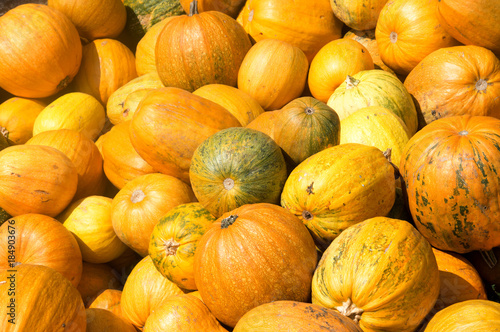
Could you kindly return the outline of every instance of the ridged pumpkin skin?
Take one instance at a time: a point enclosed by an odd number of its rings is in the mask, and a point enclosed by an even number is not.
[[[297,47],[287,42],[276,39],[264,39],[254,44],[245,56],[238,73],[238,88],[257,100],[262,107],[266,111],[279,109],[287,103],[300,96],[305,88],[309,63],[303,51]]]
[[[61,212],[72,200],[77,190],[78,176],[77,169],[69,158],[62,152],[52,147],[37,145],[15,145],[0,151],[0,205],[12,216],[28,213],[38,213],[54,217]]]
[[[376,36],[376,40],[379,46],[381,60],[399,74],[406,75],[426,56],[436,50],[441,48],[454,46],[460,44],[444,28],[439,22],[437,14],[438,0],[396,0],[392,1],[388,1],[382,9],[380,13],[375,32]]]
[[[308,301],[310,296],[311,280],[317,261],[317,254],[314,242],[306,228],[294,215],[277,205],[266,203],[246,204],[223,215],[212,225],[199,241],[195,256],[195,281],[203,301],[218,320],[229,326],[234,327],[239,319],[248,311],[261,304],[279,300]]]
[[[60,273],[69,280],[75,288],[80,282],[82,271],[82,255],[77,242],[73,235],[57,220],[49,216],[38,214],[24,214],[13,218],[8,219],[0,228],[0,249],[0,269],[3,270],[15,269],[24,264],[41,265],[47,266]],[[14,256],[14,263],[11,257]]]
[[[198,202],[182,204],[173,208],[160,218],[158,223],[154,227],[149,244],[149,254],[157,270],[164,276],[181,288],[187,290],[197,290],[194,278],[194,256],[198,242],[201,237],[216,219]]]
[[[424,332],[457,332],[480,331],[496,331],[500,330],[500,303],[492,301],[479,299],[460,302],[452,305],[440,311],[433,317],[425,328]]]
[[[135,332],[137,331],[134,326],[130,323],[126,321],[121,317],[107,310],[98,308],[88,308],[85,310],[87,323],[86,332],[95,332],[112,331],[131,332]]]
[[[165,87],[150,92],[141,102],[132,119],[130,127],[130,137],[132,144],[140,156],[156,170],[165,174],[177,177],[188,183],[189,179],[189,169],[192,156],[196,148],[208,137],[225,128],[241,126],[238,120],[228,111],[220,105],[182,89],[171,87]]]
[[[16,96],[30,98],[41,98],[50,96],[65,88],[73,80],[79,69],[82,57],[82,47],[77,30],[68,18],[63,14],[46,5],[36,4],[24,4],[16,7],[0,17],[0,42],[2,46],[0,50],[0,87]]]
[[[39,114],[48,104],[36,99],[32,99],[16,97],[12,97],[0,104],[0,134],[6,138],[11,145],[24,144],[33,136],[33,126],[36,119]]]
[[[427,124],[440,118],[457,115],[490,116],[500,118],[500,100],[498,96],[500,92],[500,61],[492,52],[485,48],[477,46],[470,45],[468,46],[457,46],[436,50],[423,59],[409,74],[405,79],[404,84],[409,93],[415,98],[417,106],[420,110]]]
[[[268,203],[279,204],[280,195],[287,177],[287,170],[285,160],[279,146],[268,136],[259,131],[242,127],[235,127],[222,130],[211,136],[198,146],[193,155],[189,173],[192,188],[199,202],[213,215],[218,218],[223,214],[245,204],[260,203]]]
[[[355,143],[347,143],[322,150],[302,162],[291,172],[286,181],[281,197],[281,206],[293,213],[307,226],[314,238],[318,247],[324,250],[334,238],[350,226],[375,216],[385,216],[391,209],[395,200],[395,183],[394,168],[378,148]]]
[[[315,1],[313,7],[309,1],[305,0],[287,1],[289,0],[254,0],[246,2],[239,14],[237,19],[244,28],[247,33],[257,42],[261,40],[271,38],[281,40],[297,47],[304,52],[310,63],[321,47],[331,41],[341,37],[343,24],[333,13],[328,0],[323,0]]]
[[[439,249],[461,253],[465,253],[475,250],[489,250],[500,245],[500,212],[498,199],[500,188],[500,179],[497,171],[500,167],[499,139],[500,135],[500,119],[489,117],[464,115],[442,118],[427,125],[411,138],[404,149],[400,167],[400,171],[405,183],[410,211],[417,227],[433,246]]]
[[[348,0],[330,0],[331,7],[335,16],[339,18],[344,23],[349,27],[358,31],[374,29],[376,26],[380,11],[381,11],[387,0],[358,0],[354,1]]]
[[[252,44],[247,34],[241,25],[233,18],[221,12],[215,11],[210,11],[198,13],[192,12],[188,15],[177,16],[169,20],[158,37],[155,51],[157,72],[165,86],[177,87],[191,92],[204,85],[214,83],[236,86],[238,73],[242,61]]]
[[[16,272],[0,271],[0,291],[5,295],[0,297],[0,304],[5,310],[0,323],[0,330],[7,332],[38,331],[52,331],[56,332],[71,331],[85,331],[86,325],[85,307],[75,287],[64,277],[56,271],[46,266],[23,264],[15,268]],[[9,305],[13,303],[11,299],[15,299],[15,308],[10,310]],[[13,287],[15,291],[15,296],[7,296]],[[9,322],[11,318],[15,323]]]
[[[360,332],[362,331],[353,321],[334,310],[315,304],[293,301],[276,301],[263,304],[247,312],[238,322],[232,332],[251,332],[255,331],[268,332],[279,332],[304,331],[315,332],[328,331],[351,332]]]
[[[500,28],[495,24],[491,25],[492,22],[497,22],[500,12],[500,3],[496,1],[489,1],[467,0],[463,1],[451,0],[440,0],[437,5],[438,9],[438,19],[440,23],[446,31],[459,41],[467,45],[478,45],[490,49],[498,56],[500,56]]]
[[[349,228],[343,232],[335,239],[324,253],[315,272],[312,283],[312,303],[335,309],[357,321],[363,331],[414,331],[432,308],[439,294],[439,270],[430,244],[410,223],[401,220],[382,217],[368,219]]]
[[[335,110],[339,116],[341,121],[346,117],[358,109],[369,106],[382,106],[392,111],[403,120],[412,135],[417,131],[418,125],[418,119],[415,105],[409,92],[397,76],[386,71],[377,69],[373,69],[359,72],[351,76],[347,76],[346,80],[336,89],[327,102],[327,104]]]
[[[360,71],[374,69],[374,64],[371,55],[366,47],[360,43],[352,39],[346,38],[340,38],[332,41],[322,47],[313,59],[311,63],[308,75],[308,85],[312,95],[317,99],[326,103],[336,88],[344,82],[347,75],[354,75]]]
[[[160,305],[153,311],[146,321],[143,332],[171,331],[200,331],[223,332],[228,332],[210,311],[206,305],[201,300],[194,296],[189,294],[180,294],[171,296],[162,301]]]
[[[312,97],[307,96],[298,98],[290,102],[278,111],[276,118],[273,139],[294,162],[298,164],[310,156],[322,150],[339,144],[341,130],[339,117],[334,110],[324,103]]]

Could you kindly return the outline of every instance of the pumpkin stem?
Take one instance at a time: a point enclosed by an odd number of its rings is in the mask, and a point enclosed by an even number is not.
[[[137,189],[132,193],[131,198],[131,202],[133,203],[137,203],[142,201],[145,197],[146,196],[142,190],[138,189]]]
[[[362,314],[364,310],[360,308],[359,308],[354,304],[350,298],[348,298],[346,302],[342,302],[342,306],[335,307],[339,312],[345,316],[350,318],[356,323],[358,323],[361,318],[361,314]]]
[[[346,89],[350,89],[356,87],[359,83],[360,81],[357,79],[349,75],[347,75],[347,77],[345,81],[346,85]]]
[[[309,115],[313,114],[315,112],[314,108],[310,107],[308,107],[305,109],[305,113]]]
[[[235,222],[238,217],[238,215],[231,215],[227,217],[223,219],[222,218],[221,224],[221,228],[223,229],[227,228]]]
[[[180,245],[181,244],[177,242],[172,238],[168,240],[164,243],[164,245],[167,256],[174,255],[175,255],[177,250]]]
[[[302,217],[306,220],[308,221],[313,219],[314,216],[308,211],[303,211],[302,213]]]
[[[493,251],[494,250],[490,250],[484,251],[486,250],[480,250],[480,253],[482,257],[488,266],[489,268],[493,269],[496,265],[498,262],[498,261]]]
[[[66,76],[63,80],[61,80],[57,86],[58,91],[59,90],[63,90],[62,89],[66,88],[71,81],[71,80],[70,76]]]
[[[194,16],[192,15],[198,14],[198,2],[197,0],[193,0],[190,4],[189,16]]]
[[[8,129],[2,126],[0,126],[0,134],[4,136],[7,140],[9,136],[9,131],[7,130]]]
[[[234,180],[230,178],[226,178],[223,182],[223,185],[226,190],[229,190],[233,188],[234,186]]]
[[[390,40],[392,43],[396,43],[397,42],[398,34],[396,32],[392,31],[390,34]]]
[[[478,92],[483,92],[487,89],[488,83],[485,79],[480,79],[476,82],[475,86],[476,90],[480,91]]]

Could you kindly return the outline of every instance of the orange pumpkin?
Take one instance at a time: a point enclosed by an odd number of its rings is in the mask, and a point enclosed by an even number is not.
[[[0,104],[0,134],[4,136],[7,139],[11,145],[22,144],[26,143],[33,135],[33,128],[35,120],[40,113],[47,105],[45,102],[39,100],[26,98],[12,97]]]
[[[30,264],[43,265],[51,268],[60,273],[65,277],[76,287],[80,282],[82,271],[82,255],[77,242],[72,234],[59,222],[55,219],[51,217],[39,214],[23,214],[7,220],[0,228],[0,269],[4,270],[15,269],[20,265],[25,264]]]
[[[145,34],[139,41],[137,45],[135,54],[136,58],[136,68],[138,76],[141,76],[148,73],[153,72],[157,73],[156,62],[156,56],[155,51],[158,38],[166,23],[175,16],[170,16],[153,25]]]
[[[21,4],[0,17],[0,44],[4,46],[0,47],[0,87],[16,96],[31,98],[37,98],[50,96],[62,90],[73,80],[79,69],[82,57],[82,47],[77,30],[71,21],[62,13],[46,5],[38,4]]]
[[[89,308],[96,308],[105,309],[110,311],[119,316],[122,316],[121,305],[120,307],[122,291],[117,289],[107,289],[103,291],[90,303]]]
[[[380,12],[387,1],[388,0],[358,0],[354,1],[348,0],[330,0],[331,7],[335,16],[339,18],[346,25],[351,28],[360,31],[374,29],[376,26]]]
[[[101,292],[108,289],[114,289],[121,290],[123,286],[120,281],[118,273],[109,266],[105,264],[100,264],[84,262],[83,261],[81,278],[77,288],[77,289],[87,309],[90,305]]]
[[[128,332],[135,332],[137,331],[134,326],[130,323],[126,321],[121,317],[108,310],[97,308],[87,308],[85,311],[86,315],[86,319],[87,323],[86,332],[111,332],[115,331]]]
[[[274,139],[277,115],[279,114],[279,110],[272,111],[266,111],[258,116],[248,124],[245,126],[248,128],[257,130],[262,132]]]

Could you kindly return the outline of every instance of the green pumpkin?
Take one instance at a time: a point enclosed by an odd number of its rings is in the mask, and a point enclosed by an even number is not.
[[[192,158],[189,173],[192,188],[199,202],[217,218],[223,214],[245,204],[260,203],[268,203],[279,204],[280,195],[287,176],[286,162],[279,146],[271,137],[259,131],[243,127],[233,127],[222,130],[207,138],[195,151]]]

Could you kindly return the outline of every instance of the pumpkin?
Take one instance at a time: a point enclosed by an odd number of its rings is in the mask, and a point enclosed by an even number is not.
[[[337,112],[341,121],[346,117],[358,109],[369,106],[382,106],[392,111],[403,120],[412,135],[418,130],[418,118],[416,108],[411,95],[401,81],[395,75],[383,70],[373,69],[358,72],[352,76],[348,75],[345,81],[336,89],[327,102],[327,104]]]
[[[136,60],[136,71],[139,76],[152,72],[157,72],[156,65],[156,57],[155,53],[156,45],[158,38],[165,25],[173,16],[170,16],[160,21],[152,26],[139,41],[137,45],[135,54]]]
[[[156,72],[151,72],[137,77],[131,80],[113,92],[109,98],[106,107],[106,114],[112,124],[116,125],[128,120],[131,120],[137,108],[138,104],[131,108],[128,101],[128,97],[136,92],[141,94],[142,98],[145,97],[145,92],[164,87]]]
[[[500,245],[500,232],[498,200],[499,192],[499,178],[496,171],[500,160],[499,150],[500,120],[492,117],[463,115],[447,117],[434,121],[423,128],[412,137],[405,147],[399,168],[404,181],[408,197],[409,208],[418,229],[435,248],[460,253],[465,253],[475,250],[489,250]]]
[[[440,292],[435,304],[431,312],[433,314],[455,303],[475,299],[487,299],[487,295],[481,277],[478,272],[474,267],[467,259],[460,255],[452,252],[447,252],[432,248],[434,254],[438,265],[440,280]]]
[[[189,173],[192,189],[197,199],[216,219],[226,212],[233,210],[242,205],[263,202],[279,204],[280,195],[287,177],[287,170],[285,160],[279,146],[268,136],[259,131],[242,127],[235,127],[222,130],[207,138],[194,152]]]
[[[17,269],[21,264],[30,264],[43,265],[51,268],[60,273],[70,281],[72,285],[76,287],[80,282],[82,271],[82,255],[77,242],[74,237],[63,225],[53,218],[45,215],[37,214],[23,214],[7,220],[0,228],[0,249],[0,270],[7,270]]]
[[[262,132],[269,136],[274,140],[274,135],[276,124],[276,120],[279,110],[272,111],[266,111],[258,116],[244,127],[257,130]]]
[[[396,0],[392,1],[388,1],[382,9],[379,16],[375,32],[377,44],[379,45],[380,55],[382,61],[399,74],[406,75],[426,56],[436,50],[442,48],[454,46],[459,44],[444,28],[439,22],[437,14],[438,0]]]
[[[221,106],[211,101],[185,90],[173,87],[165,87],[150,92],[141,102],[132,119],[130,127],[130,139],[133,146],[141,157],[156,170],[162,173],[176,177],[189,184],[189,168],[194,151],[204,140],[221,129],[240,126],[239,122],[231,113]]]
[[[152,261],[150,256],[145,256],[134,268],[127,279],[123,288],[121,302],[122,314],[126,321],[130,322],[137,328],[142,329],[148,318],[152,312],[156,311],[164,300],[172,296],[183,294],[183,291],[157,271]]]
[[[374,217],[352,226],[345,230],[334,240],[323,254],[312,279],[312,303],[336,310],[357,322],[363,331],[414,331],[432,308],[439,294],[439,271],[430,243],[407,221],[382,217]]]
[[[131,332],[135,332],[137,331],[134,326],[119,316],[107,310],[98,308],[88,308],[85,310],[87,323],[86,332],[110,332],[114,331]]]
[[[122,291],[117,289],[107,289],[103,291],[90,303],[89,308],[97,308],[104,309],[108,310],[118,316],[122,316],[121,305],[120,307]]]
[[[312,97],[307,96],[294,99],[279,110],[276,119],[273,139],[293,161],[296,165],[300,163],[310,156],[322,150],[339,144],[340,140],[341,127],[339,118],[336,112],[326,104]]]
[[[11,145],[24,144],[33,136],[33,126],[37,117],[47,104],[40,100],[16,97],[12,97],[0,104],[0,134],[6,138]]]
[[[312,332],[329,331],[358,332],[362,331],[353,321],[334,310],[315,304],[293,301],[274,301],[257,306],[246,313],[238,322],[233,330],[235,332],[249,332],[253,331],[272,332],[308,331]]]
[[[242,126],[245,126],[258,116],[264,112],[264,110],[257,101],[256,99],[239,89],[228,85],[220,84],[207,84],[197,89],[192,93],[196,95],[212,101],[220,105],[230,112],[234,116],[236,117]]]
[[[198,0],[197,3],[198,12],[215,11],[222,12],[232,17],[232,18],[236,18],[245,3],[245,0]],[[181,5],[185,12],[189,13],[192,0],[180,0]]]
[[[352,39],[346,38],[340,38],[332,41],[322,47],[313,59],[311,63],[308,75],[308,84],[311,94],[317,99],[326,103],[337,87],[343,83],[347,75],[354,75],[360,71],[374,69],[374,65],[372,57],[367,48],[360,43]]]
[[[232,328],[244,314],[256,306],[273,301],[286,300],[307,302],[310,297],[311,280],[317,261],[317,254],[314,242],[306,227],[294,215],[277,205],[266,203],[247,204],[224,214],[214,222],[198,242],[194,263],[195,281],[203,301],[218,320]]]
[[[57,0],[48,0],[48,6],[59,11],[67,16],[75,26],[80,36],[84,39],[88,41],[100,38],[116,38],[124,29],[127,17],[125,6],[121,0],[75,0],[71,1]]]
[[[500,14],[500,4],[495,1],[484,1],[468,0],[464,1],[450,0],[439,0],[437,6],[437,13],[439,22],[449,34],[464,44],[481,46],[492,50],[498,56],[500,56],[500,29],[495,25],[489,24],[496,21]]]
[[[281,206],[288,210],[299,218],[307,227],[313,236],[319,249],[324,251],[330,242],[349,227],[370,218],[378,216],[385,216],[391,209],[395,201],[395,172],[393,167],[379,149],[374,147],[356,143],[346,143],[327,148],[309,157],[292,170],[285,183],[281,197]]]
[[[480,299],[475,299],[456,303],[438,312],[429,322],[424,331],[425,332],[451,332],[480,331],[496,331],[500,329],[500,303],[488,300]]]
[[[54,147],[64,153],[73,163],[77,169],[78,177],[77,189],[72,201],[92,195],[100,195],[104,193],[105,187],[105,176],[102,165],[103,161],[102,157],[95,143],[89,138],[82,133],[71,129],[59,129],[57,130],[51,130],[42,132],[29,139],[25,144],[30,145],[42,145]]]
[[[123,286],[120,281],[118,273],[109,266],[105,264],[90,263],[84,261],[82,266],[83,266],[80,282],[78,285],[77,289],[83,299],[86,309],[102,291],[109,289],[114,289],[121,290]]]
[[[193,268],[194,256],[198,241],[210,226],[216,219],[198,202],[181,204],[173,208],[160,218],[158,223],[154,226],[149,244],[149,254],[157,270],[164,276],[181,288],[185,290],[197,290],[194,278],[194,272]]]
[[[177,205],[193,202],[195,198],[191,189],[187,184],[176,178],[171,176],[159,173],[153,173],[140,176],[127,183],[115,196],[113,199],[111,210],[111,218],[113,227],[119,239],[142,256],[148,255],[148,250],[150,238],[155,225],[158,223],[160,218]]]
[[[264,110],[272,110],[279,109],[292,100],[299,97],[305,88],[309,64],[307,58],[302,50],[292,44],[276,39],[263,39],[254,44],[245,56],[238,73],[238,88],[257,100]]]
[[[0,297],[0,305],[5,308],[0,323],[0,329],[5,332],[24,331],[86,331],[86,317],[84,305],[76,289],[69,280],[56,271],[48,267],[40,265],[22,264],[13,271],[5,270],[0,272],[0,290],[4,295]]]
[[[16,145],[3,149],[0,153],[0,206],[13,216],[28,213],[36,213],[43,214],[53,217],[60,213],[72,200],[76,192],[78,180],[77,170],[70,159],[62,152],[53,147],[37,145]]]
[[[156,172],[152,166],[147,163],[137,152],[132,145],[129,134],[131,121],[129,120],[116,125],[111,128],[102,144],[103,170],[106,176],[109,180],[116,188],[121,189],[129,182],[139,176]]]
[[[197,4],[195,0],[188,15],[183,15],[172,18],[164,27],[158,37],[155,50],[156,67],[161,80],[165,86],[177,87],[191,92],[204,85],[214,83],[236,86],[238,73],[242,61],[251,46],[250,39],[241,25],[228,15],[218,11],[197,12]]]
[[[347,27],[360,31],[373,29],[376,27],[379,15],[387,0],[359,0],[355,1],[345,0],[330,0],[331,7],[335,16],[341,20]]]
[[[75,90],[81,92],[91,95],[105,105],[113,92],[131,80],[137,77],[135,62],[135,57],[129,48],[119,41],[114,39],[106,38],[102,39],[96,39],[89,43],[83,46],[81,67],[73,82]]]
[[[0,44],[4,45],[0,48],[0,87],[16,96],[30,98],[48,97],[62,90],[73,80],[79,69],[82,57],[82,47],[77,30],[71,21],[62,13],[46,5],[38,4],[22,4],[12,9],[0,18]]]
[[[254,0],[246,1],[237,18],[238,22],[243,26],[245,30],[256,42],[269,38],[281,40],[301,49],[306,54],[309,64],[321,47],[333,40],[340,38],[342,33],[343,23],[333,13],[328,0],[323,0],[315,1],[313,7],[309,1],[305,0],[287,1],[289,0]]]
[[[355,111],[340,122],[341,131],[340,132],[340,144],[349,143],[357,143],[376,147],[385,153],[390,148],[390,160],[394,165],[399,165],[403,149],[410,138],[412,136],[402,119],[386,108],[379,106],[369,106]]]
[[[171,296],[162,301],[160,305],[155,309],[147,319],[143,329],[144,332],[151,331],[151,332],[172,330],[181,331],[201,331],[226,332],[228,331],[224,328],[201,300],[194,296],[189,294],[181,294]]]
[[[404,85],[410,94],[415,98],[417,106],[422,114],[426,124],[441,118],[456,115],[489,116],[500,118],[500,99],[496,97],[500,94],[500,60],[488,49],[477,46],[471,45],[467,46],[457,46],[439,49],[426,56],[409,74],[404,81]]]

